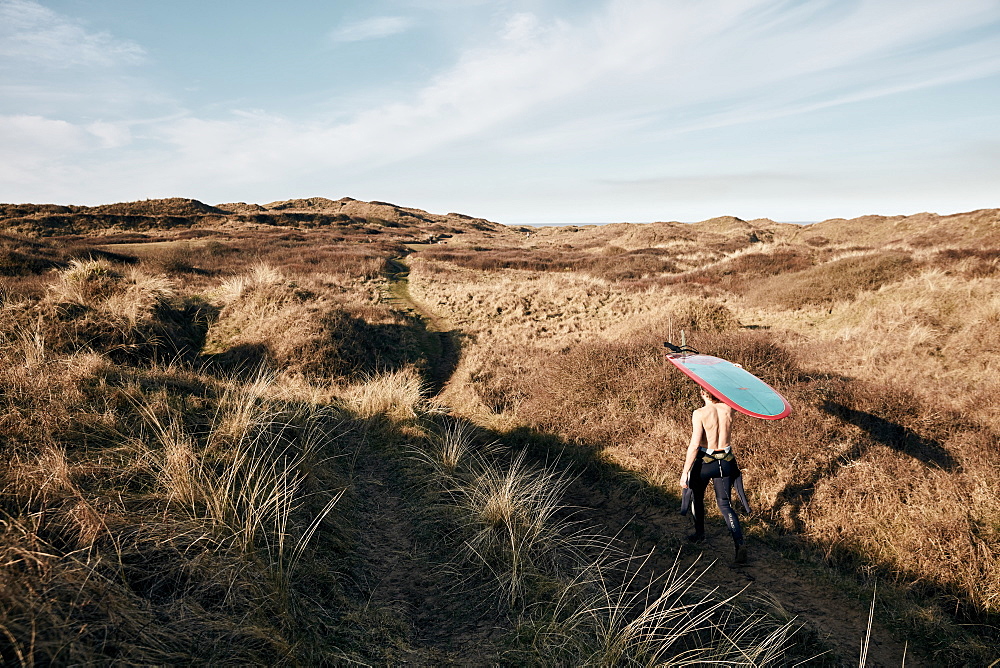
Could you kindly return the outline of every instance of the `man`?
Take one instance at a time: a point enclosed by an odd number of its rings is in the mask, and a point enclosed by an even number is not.
[[[745,563],[747,556],[745,544],[739,520],[731,504],[731,494],[734,484],[747,513],[749,509],[743,488],[741,474],[731,447],[730,440],[733,412],[731,407],[716,400],[714,396],[702,388],[701,395],[705,405],[692,412],[692,432],[680,481],[680,486],[691,493],[685,492],[685,502],[693,500],[695,524],[695,533],[687,537],[694,542],[704,541],[704,495],[708,482],[712,481],[718,506],[734,541],[736,563]],[[681,513],[688,511],[686,502]]]

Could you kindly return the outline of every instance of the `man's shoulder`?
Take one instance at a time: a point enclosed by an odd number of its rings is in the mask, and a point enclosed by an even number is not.
[[[709,420],[710,421],[714,421],[715,416],[719,415],[718,409],[712,406],[703,406],[694,410],[692,414],[694,419],[701,421]]]

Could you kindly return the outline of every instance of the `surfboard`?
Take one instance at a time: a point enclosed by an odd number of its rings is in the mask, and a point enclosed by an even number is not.
[[[667,358],[679,369],[726,404],[744,414],[763,419],[775,420],[787,417],[791,412],[791,406],[779,393],[763,381],[744,369],[718,357],[696,353],[681,352],[668,354]]]

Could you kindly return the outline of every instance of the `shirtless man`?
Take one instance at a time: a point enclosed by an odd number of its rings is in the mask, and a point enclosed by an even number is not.
[[[692,412],[692,432],[680,481],[681,488],[692,490],[695,522],[695,533],[687,537],[694,542],[704,541],[704,493],[711,480],[719,509],[731,533],[735,547],[735,561],[743,564],[746,560],[746,550],[740,523],[731,503],[731,492],[735,483],[742,502],[749,512],[742,486],[741,474],[730,444],[732,417],[732,408],[718,401],[703,388],[700,395],[706,404]]]

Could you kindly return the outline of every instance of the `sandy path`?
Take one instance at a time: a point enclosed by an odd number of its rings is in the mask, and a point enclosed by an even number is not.
[[[430,367],[427,372],[430,393],[435,396],[442,391],[458,364],[460,351],[458,341],[458,332],[453,329],[448,321],[438,316],[413,299],[409,291],[408,278],[409,268],[402,257],[389,260],[389,284],[386,290],[386,299],[393,307],[419,316],[425,324],[427,333],[427,352],[430,359]]]

